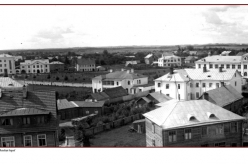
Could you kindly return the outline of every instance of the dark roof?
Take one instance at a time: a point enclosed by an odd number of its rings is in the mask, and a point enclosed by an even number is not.
[[[144,75],[133,72],[132,73],[129,69],[129,71],[117,71],[109,73],[105,75],[96,76],[96,77],[92,79],[95,79],[111,80],[118,79],[133,79],[144,78],[148,76],[144,76]]]
[[[71,102],[70,102],[66,99],[61,99],[57,100],[57,102],[58,110],[72,108],[78,107],[76,105]]]
[[[103,101],[92,102],[80,101],[73,101],[73,104],[74,102],[77,106],[78,104],[78,107],[103,107],[105,102]]]
[[[150,103],[152,101],[146,97],[142,97],[140,98],[135,102],[140,102],[138,101],[143,100],[147,103]]]
[[[160,102],[164,102],[172,99],[172,98],[162,93],[158,92],[152,92],[154,93],[150,93],[146,96],[148,97],[149,95],[159,102],[160,104]]]
[[[105,89],[103,92],[105,92],[111,99],[124,96],[128,95],[127,91],[121,86],[118,87]]]
[[[21,108],[13,110],[12,110],[8,112],[1,114],[0,117],[11,116],[19,116],[34,115],[40,115],[49,114],[50,112],[45,110],[41,110],[33,108]]]
[[[92,98],[98,100],[98,101],[105,100],[109,99],[109,96],[104,92],[100,92],[96,93],[92,93],[91,96]]]
[[[83,58],[79,59],[77,59],[77,64],[80,65],[88,65],[95,64],[95,60]]]
[[[205,93],[208,93],[209,99],[209,101],[221,107],[225,106],[231,103],[243,98],[243,96],[230,85],[227,85],[225,86],[208,91]],[[199,98],[201,99],[204,97],[202,96]]]

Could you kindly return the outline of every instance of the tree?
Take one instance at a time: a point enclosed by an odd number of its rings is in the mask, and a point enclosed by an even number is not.
[[[190,51],[194,50],[194,47],[190,45],[186,47],[188,48],[187,49]]]
[[[56,81],[59,81],[60,78],[58,77],[56,77]]]
[[[105,49],[103,52],[104,55],[108,55],[109,54],[107,50]]]

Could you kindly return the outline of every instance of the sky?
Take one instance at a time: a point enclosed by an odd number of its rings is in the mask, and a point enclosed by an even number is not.
[[[85,6],[67,5],[19,6],[5,6],[0,6],[0,50],[13,49],[29,49],[52,48],[87,47],[109,46],[156,45],[170,45],[193,44],[222,43],[248,43],[248,6],[243,6],[231,5],[227,6],[223,5],[199,5],[187,6],[183,5],[169,6],[132,6],[128,5],[122,6]]]

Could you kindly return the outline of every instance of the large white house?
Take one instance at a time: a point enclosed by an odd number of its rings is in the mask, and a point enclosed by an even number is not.
[[[167,54],[162,54],[162,57],[158,59],[158,66],[161,67],[170,67],[177,66],[181,66],[182,60],[181,62],[181,58],[172,54],[173,55],[169,55],[166,53]]]
[[[239,71],[241,75],[247,78],[248,72],[248,53],[241,56],[221,56],[217,55],[213,56],[209,56],[201,59],[195,62],[196,69],[202,69],[204,65],[206,68],[212,70],[216,69],[216,70],[220,68],[218,67],[222,67],[223,70],[238,70],[238,73]]]
[[[13,56],[6,54],[0,54],[0,74],[4,74],[4,72],[8,73],[9,74],[16,74],[15,65],[15,60],[14,56]]]
[[[25,60],[25,62],[20,63],[20,68],[21,72],[26,73],[48,73],[50,72],[50,68],[49,61],[48,59],[43,59],[39,60]]]
[[[197,99],[205,92],[219,87],[223,85],[230,85],[234,88],[240,93],[242,89],[242,78],[240,74],[239,74],[237,70],[227,70],[223,71],[221,68],[217,70],[213,69],[208,70],[204,67],[203,69],[182,69],[173,71],[172,68],[169,73],[155,80],[155,92],[161,92],[166,95],[178,100],[182,99],[183,100],[193,100]]]
[[[111,72],[113,71],[111,69],[109,74],[103,75],[98,76],[92,79],[92,85],[93,93],[100,92],[107,88],[113,88],[121,86],[125,89],[126,89],[129,94],[133,94],[132,90],[134,89],[132,88],[138,88],[139,86],[144,87],[145,84],[148,84],[148,77],[140,74],[135,73],[133,69],[129,70],[125,70],[123,69],[120,71]]]
[[[86,71],[95,71],[96,67],[95,60],[89,59],[79,58],[81,59],[77,59],[76,68],[77,71],[85,72]]]

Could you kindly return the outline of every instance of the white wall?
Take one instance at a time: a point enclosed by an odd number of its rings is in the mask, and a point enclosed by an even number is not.
[[[4,74],[4,70],[7,69],[7,73],[10,74],[16,74],[15,66],[15,62],[14,57],[1,57],[0,60],[0,74]]]

